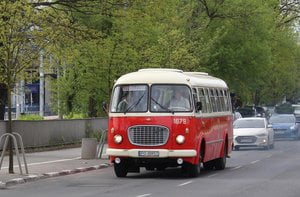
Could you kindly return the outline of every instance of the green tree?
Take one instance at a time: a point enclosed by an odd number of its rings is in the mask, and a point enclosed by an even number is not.
[[[192,33],[191,35],[199,40],[203,38],[211,43],[205,64],[208,71],[219,77],[225,79],[232,91],[236,92],[242,99],[246,103],[257,104],[274,102],[274,95],[276,101],[284,96],[291,96],[299,86],[296,82],[299,74],[295,60],[297,51],[299,47],[296,43],[295,34],[292,30],[292,23],[288,22],[282,23],[283,16],[277,1],[270,1],[266,2],[258,1],[248,1],[248,2],[237,0],[216,1],[198,0],[199,4],[196,4],[194,13],[191,20]],[[286,52],[291,50],[294,52],[287,54]],[[200,45],[198,51],[203,50]],[[277,82],[275,86],[270,84]]]
[[[73,39],[82,33],[87,31],[72,20],[72,17],[65,9],[64,12],[59,12],[59,5],[50,4],[48,8],[46,5],[40,6],[48,2],[42,1],[37,1],[36,3],[26,0],[4,0],[0,2],[0,84],[4,84],[6,91],[7,89],[8,118],[9,120],[7,132],[12,133],[11,100],[11,96],[10,95],[17,81],[21,79],[27,79],[26,70],[31,67],[35,66],[37,60],[43,51],[44,55],[59,44],[67,40]],[[10,143],[10,152],[9,173],[13,173],[13,160],[12,143]],[[69,4],[65,3],[66,7],[69,8],[75,9],[75,4]],[[56,3],[54,1],[50,3]]]
[[[140,1],[133,1],[128,5],[114,9],[109,16],[94,16],[90,21],[86,17],[78,16],[79,21],[98,30],[104,36],[99,39],[95,39],[84,42],[66,49],[65,53],[70,50],[74,54],[72,59],[66,63],[67,65],[59,86],[69,86],[61,90],[71,90],[55,94],[63,95],[62,102],[66,103],[71,96],[72,108],[64,110],[66,114],[74,112],[82,112],[89,116],[99,115],[101,107],[101,101],[108,100],[114,80],[128,72],[136,71],[137,69],[151,67],[159,67],[180,68],[186,70],[192,70],[198,66],[198,61],[190,50],[193,46],[189,39],[187,39],[185,28],[187,18],[185,14],[192,9],[189,4],[178,1],[154,1],[150,2]]]

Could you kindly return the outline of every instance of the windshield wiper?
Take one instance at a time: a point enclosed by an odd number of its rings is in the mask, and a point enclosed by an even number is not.
[[[142,99],[146,93],[145,91],[144,94],[138,99],[136,103],[134,103],[125,110],[124,113],[125,114],[129,111],[130,111],[139,104]]]
[[[165,107],[153,98],[151,96],[151,100],[154,101],[158,106],[159,104],[159,108],[160,107],[166,111],[171,113],[174,114],[174,111],[169,109],[170,108]]]

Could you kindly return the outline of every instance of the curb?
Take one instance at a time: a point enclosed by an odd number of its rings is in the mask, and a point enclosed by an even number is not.
[[[6,182],[1,182],[0,180],[0,189],[5,189],[9,186],[26,183],[48,178],[56,177],[74,174],[95,170],[106,168],[111,166],[111,164],[104,163],[99,165],[87,167],[76,168],[72,170],[63,170],[59,172],[52,172],[44,173],[40,175],[29,175],[25,177],[12,179]]]

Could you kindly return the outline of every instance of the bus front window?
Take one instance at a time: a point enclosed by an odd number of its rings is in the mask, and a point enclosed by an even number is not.
[[[148,86],[144,85],[120,85],[115,88],[113,94],[111,108],[111,112],[119,113],[136,112],[145,112],[149,109],[147,109],[148,90]]]
[[[153,112],[188,112],[192,111],[191,98],[191,92],[189,87],[184,85],[152,85],[151,90],[151,102],[150,111]]]

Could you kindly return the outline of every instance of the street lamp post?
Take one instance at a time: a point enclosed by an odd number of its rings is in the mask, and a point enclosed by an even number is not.
[[[40,91],[39,108],[39,114],[42,118],[44,115],[44,70],[43,59],[44,59],[43,55],[44,55],[42,50],[41,49],[40,56],[40,65],[39,69],[40,77],[39,89]]]

